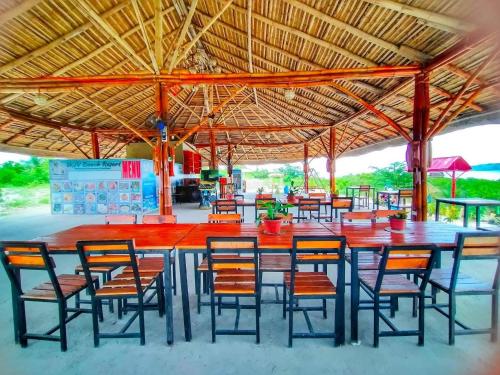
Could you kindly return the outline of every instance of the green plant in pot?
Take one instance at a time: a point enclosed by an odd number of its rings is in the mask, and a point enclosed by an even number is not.
[[[257,223],[264,225],[264,231],[269,234],[279,234],[281,227],[281,221],[282,217],[288,214],[288,208],[293,207],[293,205],[287,203],[283,203],[279,201],[258,201],[258,204],[262,207],[266,209],[266,213],[263,215],[257,218]]]
[[[401,212],[388,216],[391,230],[403,231],[404,230],[406,225],[407,213],[405,212]]]

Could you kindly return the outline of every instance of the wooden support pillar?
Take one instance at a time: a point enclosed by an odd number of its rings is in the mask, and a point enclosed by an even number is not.
[[[309,148],[307,143],[304,143],[304,163],[303,167],[304,175],[304,192],[309,194]]]
[[[428,130],[429,124],[430,101],[429,96],[429,77],[428,73],[423,73],[415,75],[414,105],[413,122],[413,136],[411,146],[411,154],[413,178],[412,221],[427,221],[427,176],[428,142],[426,136]]]
[[[93,158],[96,159],[100,159],[100,152],[98,135],[96,132],[92,132],[91,135],[92,150]]]
[[[159,179],[160,183],[159,190],[159,211],[161,215],[172,215],[172,196],[168,161],[169,157],[169,150],[168,143],[164,142],[159,139],[157,150],[158,155],[157,155],[159,162]],[[157,84],[155,87],[155,102],[156,106],[155,111],[156,116],[161,117],[166,120],[169,108],[168,93],[168,87]]]
[[[232,177],[233,169],[232,159],[233,153],[233,146],[230,144],[228,144],[227,162],[227,166],[228,176],[231,177]]]
[[[209,133],[210,141],[210,169],[214,170],[218,168],[217,151],[216,147],[215,132],[211,130]]]
[[[335,194],[336,188],[335,172],[336,152],[336,133],[335,128],[332,127],[330,130],[330,137],[329,148],[330,146],[328,158],[330,177],[330,193],[331,195]]]

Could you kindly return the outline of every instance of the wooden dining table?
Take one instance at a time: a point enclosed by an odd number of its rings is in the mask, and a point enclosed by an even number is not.
[[[47,243],[48,249],[51,254],[76,254],[76,242],[82,240],[109,240],[134,239],[136,253],[141,254],[159,254],[163,255],[164,263],[164,270],[163,274],[164,280],[165,305],[166,317],[166,332],[167,342],[169,345],[173,343],[173,317],[172,294],[172,282],[170,274],[170,253],[175,249],[175,245],[191,231],[196,227],[196,224],[125,224],[121,225],[103,224],[94,224],[90,225],[82,225],[48,235],[35,238],[33,241],[42,241]]]
[[[301,223],[282,225],[280,235],[269,234],[265,233],[262,226],[258,226],[255,224],[199,224],[186,236],[177,243],[175,247],[178,253],[179,263],[180,284],[181,288],[185,336],[186,341],[190,341],[192,337],[191,322],[189,300],[189,290],[187,277],[186,258],[186,254],[194,254],[194,265],[196,268],[198,254],[206,252],[206,241],[208,237],[224,236],[243,237],[257,237],[258,241],[259,252],[277,253],[290,251],[292,247],[292,239],[294,235],[331,235],[331,232],[321,224],[316,222],[308,222],[306,223]]]
[[[456,237],[458,232],[478,232],[475,230],[454,225],[436,222],[420,222],[406,221],[406,230],[401,233],[390,231],[388,223],[354,222],[341,224],[337,222],[322,223],[324,227],[329,229],[333,234],[345,236],[347,245],[350,249],[351,253],[351,341],[354,345],[359,343],[358,332],[358,314],[360,301],[359,292],[358,265],[358,251],[369,251],[373,252],[378,251],[385,245],[414,245],[435,244],[439,250],[454,250],[456,246]],[[440,267],[440,251],[437,257],[436,266]]]

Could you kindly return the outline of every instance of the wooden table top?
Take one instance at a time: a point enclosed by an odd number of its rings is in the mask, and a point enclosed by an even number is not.
[[[396,233],[385,230],[385,228],[389,227],[389,223],[345,223],[342,225],[338,222],[322,224],[334,234],[346,236],[347,246],[357,248],[364,247],[381,247],[384,245],[402,245],[425,244],[435,244],[443,248],[455,246],[456,234],[459,232],[477,232],[476,230],[455,225],[432,221],[424,222],[419,222],[407,221],[405,233]]]
[[[479,206],[500,206],[500,201],[498,200],[489,199],[477,198],[436,198],[436,201],[438,201],[446,203],[453,203],[466,205]]]
[[[280,235],[272,235],[264,233],[263,227],[255,224],[198,224],[190,233],[177,243],[176,249],[183,250],[193,250],[206,249],[206,238],[212,236],[254,236],[258,238],[259,247],[263,249],[290,249],[292,245],[292,239],[293,235],[331,235],[330,231],[319,223],[315,222],[309,223],[302,223],[282,225]]]
[[[48,235],[35,238],[34,241],[41,241],[46,242],[50,251],[76,251],[76,242],[80,240],[87,240],[134,239],[137,250],[170,250],[197,225],[195,224],[131,224],[116,225],[96,224],[94,225],[82,225]]]

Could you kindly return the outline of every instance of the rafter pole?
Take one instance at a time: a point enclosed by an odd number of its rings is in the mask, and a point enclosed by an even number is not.
[[[116,30],[109,25],[92,7],[86,0],[81,0],[77,3],[90,18],[94,22],[120,46],[126,53],[129,56],[139,65],[143,66],[147,71],[153,72],[153,70],[136,52],[116,31]]]
[[[248,0],[247,3],[247,49],[248,59],[249,73],[253,73],[253,65],[252,42],[252,16],[253,0]],[[258,105],[258,101],[256,89],[254,87],[253,89],[254,96],[255,102],[255,104]]]
[[[154,19],[155,33],[154,48],[155,54],[154,52],[155,57],[156,65],[161,69],[163,62],[163,28],[162,5],[162,0],[154,0]]]
[[[175,66],[186,56],[189,51],[198,41],[201,37],[220,17],[228,8],[232,4],[234,0],[228,0],[222,7],[196,35],[185,47],[183,47],[182,51],[179,55],[175,61]]]
[[[147,33],[144,22],[137,0],[131,0],[131,1],[135,15],[139,24],[144,43],[146,46],[147,51],[150,58],[153,69],[156,74],[159,74],[160,71],[153,51],[150,46],[150,42]],[[156,18],[155,19],[155,28],[156,26]],[[156,39],[155,41],[155,48],[156,46]],[[155,7],[155,13],[156,9]],[[155,16],[156,17],[156,12]]]
[[[63,129],[59,129],[60,133],[77,149],[80,153],[88,159],[91,157],[76,144],[76,141],[73,141],[69,136]],[[93,134],[95,134],[96,133],[92,133],[92,143],[93,141]]]
[[[6,23],[24,13],[39,4],[43,0],[25,0],[20,3],[14,5],[9,9],[0,14],[0,26],[2,26]]]
[[[399,125],[393,120],[369,103],[349,90],[344,87],[332,82],[332,87],[348,95],[356,100],[364,107],[376,115],[383,120],[398,132],[402,136],[407,140],[410,141],[411,139],[410,135]]]
[[[178,38],[176,42],[174,50],[171,57],[170,63],[168,69],[168,73],[171,73],[177,64],[179,51],[182,44],[188,31],[193,16],[195,12],[198,0],[191,0],[191,4],[188,13],[186,17]]]

